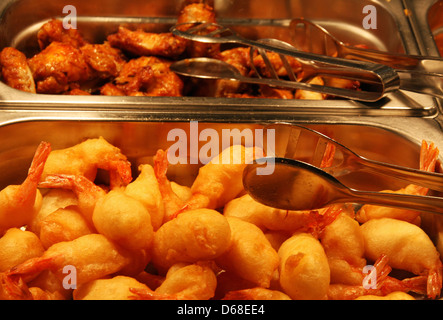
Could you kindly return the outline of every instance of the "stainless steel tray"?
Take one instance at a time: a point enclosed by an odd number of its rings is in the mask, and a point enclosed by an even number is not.
[[[440,54],[435,42],[435,36],[443,33],[443,0],[423,0],[419,1],[409,0],[404,0],[404,3],[408,19],[410,20],[412,28],[416,36],[417,42],[420,49],[421,53],[436,56]]]
[[[235,1],[214,0],[213,4],[217,13],[218,21],[235,29],[240,33],[251,38],[284,37],[284,29],[292,17],[307,17],[327,27],[339,38],[351,44],[365,44],[374,48],[395,52],[418,53],[419,49],[408,21],[403,12],[402,0],[395,0],[384,2],[365,0],[339,0],[327,6],[320,0],[281,0],[266,2],[258,7],[254,1]],[[391,94],[377,103],[363,103],[345,100],[312,101],[306,100],[230,99],[187,97],[183,98],[76,96],[45,95],[20,92],[0,83],[0,107],[17,109],[22,107],[43,109],[56,108],[88,107],[93,108],[146,108],[162,106],[183,106],[207,108],[210,113],[221,105],[242,112],[266,110],[275,113],[292,111],[295,115],[303,117],[327,113],[330,117],[341,116],[389,116],[434,117],[438,115],[437,101],[429,96],[401,91]],[[120,24],[131,25],[138,24],[149,30],[166,31],[175,21],[183,1],[124,0],[104,1],[94,1],[77,0],[69,3],[76,8],[78,19],[78,27],[90,41],[103,41],[106,35],[115,31]],[[1,14],[0,29],[0,47],[14,46],[30,55],[37,51],[36,32],[43,23],[52,17],[63,17],[64,2],[25,0],[5,0],[0,5]],[[377,29],[364,29],[362,23],[365,16],[362,11],[366,5],[376,6],[378,24]]]

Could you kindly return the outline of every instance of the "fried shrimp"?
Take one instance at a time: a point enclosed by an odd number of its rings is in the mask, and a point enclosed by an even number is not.
[[[243,278],[261,287],[269,287],[273,276],[278,267],[279,262],[279,258],[277,253],[271,245],[261,230],[257,227],[249,222],[243,221],[237,218],[227,217],[231,231],[231,243],[229,248],[220,257],[216,258],[216,263],[225,270],[230,271]]]
[[[254,287],[256,288],[247,289],[232,291],[228,292],[223,298],[223,300],[292,300],[289,296],[282,292],[277,290],[273,290],[265,288],[259,287]]]
[[[44,252],[44,248],[39,238],[34,233],[16,228],[10,228],[0,239],[0,272],[3,272],[31,258],[41,256]]]
[[[139,257],[113,243],[104,236],[100,234],[88,234],[74,240],[56,243],[46,250],[42,256],[29,259],[7,271],[8,275],[14,277],[22,277],[25,279],[34,276],[44,270],[51,270],[62,282],[66,275],[65,266],[71,266],[75,268],[76,284],[79,285],[117,272],[134,263]],[[140,272],[148,262],[146,260]]]
[[[150,213],[142,203],[135,199],[125,194],[124,190],[116,189],[111,191],[97,201],[96,205],[93,212],[93,223],[98,232],[106,236],[108,239],[117,243],[126,249],[134,251],[144,249],[149,249],[153,240],[154,232],[151,222]]]
[[[130,300],[132,295],[131,289],[148,289],[148,287],[144,284],[131,277],[119,275],[111,278],[103,278],[90,281],[83,284],[73,291],[73,300]]]
[[[139,166],[139,175],[135,180],[126,186],[125,190],[125,194],[141,202],[149,212],[152,225],[155,231],[162,225],[164,218],[164,206],[159,184],[156,178],[153,167],[147,164],[143,164]]]
[[[288,294],[292,299],[303,300],[319,300],[326,299],[330,281],[330,271],[327,257],[319,241],[309,234],[305,233],[296,233],[282,244],[278,252],[280,259],[279,271],[280,273],[280,284],[286,294]]]
[[[231,232],[229,224],[226,218],[215,210],[204,208],[186,211],[179,215],[174,219],[165,223],[155,232],[152,250],[152,261],[155,266],[162,270],[166,269],[176,263],[181,262],[193,263],[197,261],[215,259],[227,250],[230,244],[231,236]]]
[[[398,219],[416,223],[419,218],[420,212],[418,211],[399,208],[395,208],[372,205],[363,205],[356,214],[356,218],[361,224],[371,219],[384,217]],[[434,171],[439,152],[433,143],[428,144],[424,139],[422,142],[420,153],[420,170],[431,172]],[[426,195],[429,189],[427,188],[411,184],[397,191],[386,190],[383,192],[389,192],[416,195]]]
[[[0,236],[8,229],[12,227],[22,227],[31,221],[34,216],[40,209],[42,198],[40,191],[37,189],[39,181],[42,175],[44,166],[51,151],[51,147],[49,143],[43,142],[38,146],[28,172],[28,176],[21,185],[10,185],[0,191]]]
[[[106,195],[106,191],[101,188],[88,179],[81,175],[54,174],[46,177],[44,181],[40,182],[39,186],[43,188],[59,188],[73,191],[78,201],[76,206],[85,219],[89,226],[95,230],[92,217],[97,201]]]
[[[364,239],[359,223],[353,219],[354,218],[344,211],[331,223],[325,227],[320,237],[320,240],[328,258],[331,274],[331,283],[337,283],[353,285],[361,284],[363,280],[362,268],[366,265]]]
[[[389,260],[389,264],[392,268],[405,270],[417,275],[427,276],[427,294],[429,298],[435,298],[439,296],[442,286],[442,264],[439,253],[430,238],[420,227],[405,221],[389,218],[381,218],[379,219],[372,219],[362,225],[361,229],[363,234],[365,245],[365,254],[368,259],[374,260],[378,257],[383,254],[387,256]]]
[[[217,284],[215,273],[209,266],[204,263],[187,264],[179,263],[172,266],[169,269],[164,280],[160,286],[154,290],[148,289],[142,289],[133,288],[129,289],[135,294],[134,299],[153,300],[207,300],[213,297],[214,295]]]
[[[192,209],[201,208],[217,209],[222,207],[241,193],[244,189],[242,180],[243,168],[261,153],[258,147],[245,147],[241,145],[235,145],[225,149],[208,163],[200,168],[198,174],[191,187],[192,197],[185,203],[181,204],[180,201],[168,184],[165,170],[156,170],[161,188],[163,196],[173,200],[175,207],[181,207],[177,212],[168,214],[171,218],[184,211]],[[167,158],[165,152],[161,151],[156,154],[157,160],[157,164],[163,163],[162,168],[164,169]]]
[[[110,184],[112,188],[127,185],[132,179],[131,165],[121,150],[108,142],[102,137],[94,139],[89,139],[70,147],[63,149],[53,150],[49,156],[44,169],[42,177],[43,181],[48,175],[59,174],[63,174],[79,176],[83,176],[94,182],[98,169],[108,170],[110,178]]]

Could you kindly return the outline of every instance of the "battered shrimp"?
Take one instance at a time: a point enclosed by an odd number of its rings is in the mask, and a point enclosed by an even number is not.
[[[83,236],[71,241],[61,242],[55,244],[45,251],[43,255],[39,257],[30,259],[14,267],[6,273],[10,276],[20,276],[26,279],[34,276],[40,272],[46,270],[51,270],[62,282],[68,275],[64,267],[69,266],[75,268],[68,274],[76,276],[76,286],[117,272],[134,263],[138,265],[139,271],[143,270],[148,261],[144,261],[142,265],[137,259],[141,256],[139,252],[135,253],[127,251],[109,240],[104,235],[94,233]]]
[[[94,231],[80,212],[74,208],[66,208],[64,209],[59,209],[45,217],[41,222],[40,235],[39,237],[41,242],[45,249],[46,249],[56,243],[64,241],[70,241],[84,235],[92,233]]]
[[[296,233],[283,243],[278,251],[280,262],[279,270],[280,274],[280,284],[285,293],[293,299],[300,300],[321,300],[326,298],[330,282],[330,272],[327,257],[322,246],[318,240],[308,233]]]
[[[372,205],[363,205],[356,215],[356,218],[361,224],[371,219],[384,217],[397,219],[417,223],[417,219],[419,219],[420,212],[401,208],[395,208]],[[439,150],[435,147],[433,143],[429,144],[423,139],[420,152],[420,170],[431,172],[434,171],[439,152]],[[382,192],[387,192],[416,195],[426,195],[429,189],[427,188],[411,184],[397,191],[386,190]]]
[[[141,289],[149,289],[146,285],[131,277],[125,276],[117,276],[110,278],[97,279],[80,285],[73,293],[73,300],[130,300],[132,294],[130,289],[134,288]]]
[[[150,300],[207,300],[213,297],[216,289],[217,283],[216,277],[214,272],[209,266],[202,263],[186,264],[180,263],[172,266],[168,271],[165,279],[161,285],[154,291],[150,289],[141,289],[131,288],[130,290],[135,294],[135,298]]]
[[[249,194],[245,194],[230,201],[223,207],[223,214],[227,217],[236,217],[245,221],[252,223],[263,230],[286,231],[290,232],[301,231],[311,232],[315,233],[319,231],[329,223],[335,219],[341,209],[337,207],[330,209],[326,208],[316,211],[296,211],[276,209],[262,204],[253,199]]]
[[[374,260],[379,256],[383,254],[387,255],[389,260],[389,264],[392,268],[404,270],[411,272],[417,275],[423,275],[427,277],[427,294],[429,298],[435,298],[439,296],[442,286],[442,264],[439,254],[431,240],[425,232],[420,227],[405,221],[389,218],[382,218],[378,219],[372,219],[362,225],[361,230],[362,230],[365,244],[365,254],[368,259]]]
[[[217,264],[224,269],[233,272],[239,276],[261,287],[269,288],[274,272],[278,269],[279,259],[278,255],[261,230],[251,223],[232,217],[227,217],[231,231],[231,243],[228,250],[215,260]]]
[[[52,151],[47,160],[42,177],[43,181],[48,175],[59,174],[63,174],[79,176],[83,176],[92,181],[96,178],[97,170],[102,169],[109,171],[110,181],[111,188],[127,185],[132,179],[131,165],[126,156],[122,153],[120,149],[107,142],[102,136],[101,138],[89,139],[84,141],[71,147]]]
[[[140,175],[124,189],[125,194],[137,200],[144,205],[149,212],[152,225],[155,231],[159,228],[163,222],[165,210],[162,197],[157,179],[152,166],[147,164],[144,164],[139,166]]]
[[[44,248],[40,240],[34,233],[16,228],[10,228],[0,239],[0,273],[8,270],[14,266],[31,258],[41,256],[44,252]]]
[[[388,294],[384,296],[371,295],[367,295],[361,296],[355,299],[356,300],[416,300],[414,297],[406,293],[397,291]]]
[[[382,299],[392,293],[405,292],[414,292],[420,294],[426,294],[426,279],[423,277],[407,278],[400,280],[390,277],[389,274],[392,269],[388,264],[388,257],[385,255],[381,255],[375,262],[373,266],[375,268],[366,275],[371,278],[365,283],[363,280],[361,283],[352,285],[335,283],[330,285],[328,289],[328,300],[354,300],[362,297],[369,296],[378,297]],[[375,280],[375,284],[370,282]],[[374,277],[372,274],[374,271]]]
[[[54,174],[46,177],[39,185],[42,188],[58,188],[71,190],[76,196],[78,201],[76,206],[83,216],[91,229],[95,231],[93,220],[93,213],[98,200],[106,196],[106,191],[93,183],[93,182],[81,175]]]
[[[115,47],[137,56],[159,56],[171,58],[175,58],[181,55],[185,51],[187,42],[184,38],[178,37],[170,33],[150,33],[139,29],[132,31],[122,26],[120,26],[117,33],[109,35],[107,38],[111,46]]]
[[[64,300],[65,298],[62,294],[57,291],[53,292],[48,291],[43,289],[39,287],[29,286],[19,277],[11,277],[4,273],[0,273],[0,300]]]
[[[92,217],[94,225],[98,232],[104,235],[110,240],[129,250],[135,251],[141,249],[146,250],[150,248],[153,239],[154,233],[149,212],[143,204],[137,200],[125,194],[124,190],[120,189],[112,190],[97,201]]]
[[[132,59],[124,65],[121,71],[115,80],[115,85],[117,89],[121,90],[125,95],[138,96],[181,96],[183,89],[183,82],[178,75],[171,71],[169,68],[171,61],[151,56],[149,57],[143,56],[136,59]]]
[[[16,89],[23,91],[32,93],[36,93],[35,83],[25,55],[17,49],[10,47],[6,47],[1,51],[0,56],[0,65],[2,74],[2,78],[5,83],[10,86]]]
[[[348,213],[343,212],[330,224],[326,226],[320,236],[320,240],[328,258],[331,274],[331,283],[337,283],[353,285],[361,284],[363,280],[362,268],[366,265],[364,239],[359,223],[352,218]]]
[[[51,150],[50,144],[46,142],[41,142],[36,151],[28,172],[28,175],[24,182],[20,185],[10,185],[0,191],[0,236],[8,229],[12,227],[22,227],[31,221],[34,216],[39,210],[41,206],[42,197],[40,192],[37,188],[40,179],[46,162]]]
[[[175,207],[181,207],[178,212],[166,214],[172,218],[181,212],[192,209],[201,208],[217,209],[222,207],[241,193],[244,189],[242,179],[243,170],[247,164],[251,162],[257,156],[261,154],[259,148],[255,147],[245,147],[241,145],[235,145],[225,149],[208,163],[200,168],[198,174],[191,187],[192,197],[185,203],[180,203],[180,199],[176,196],[168,185],[165,170],[156,170],[156,174],[162,175],[157,177],[161,186],[162,196],[173,200]],[[156,154],[157,164],[162,162],[164,167],[167,160],[164,152],[161,151]]]
[[[59,209],[63,209],[72,206],[77,206],[78,202],[77,198],[74,193],[70,190],[56,189],[47,190],[42,198],[40,210],[38,212],[27,225],[27,230],[31,231],[39,236],[40,232],[41,222],[45,217]]]
[[[228,292],[222,300],[292,300],[289,296],[282,292],[277,290],[272,290],[260,287],[255,287],[255,288],[232,291]]]
[[[153,264],[160,270],[164,270],[179,262],[184,262],[193,263],[202,260],[209,260],[214,259],[219,256],[227,250],[230,244],[231,232],[229,224],[226,218],[218,212],[214,210],[202,208],[184,212],[174,219],[163,224],[156,232],[154,236],[153,246],[151,251]]]

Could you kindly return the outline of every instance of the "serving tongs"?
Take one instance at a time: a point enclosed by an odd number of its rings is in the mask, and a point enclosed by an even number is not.
[[[400,89],[427,94],[443,99],[443,59],[437,57],[401,54],[397,54],[371,49],[363,48],[359,46],[351,46],[346,44],[331,34],[327,29],[316,23],[307,19],[301,18],[292,19],[289,27],[291,34],[291,44],[300,50],[307,52],[318,54],[362,61],[372,62],[389,66],[395,69],[399,76],[400,80]]]
[[[300,82],[292,80],[274,79],[261,79],[260,83],[267,84],[271,86],[296,89],[300,89],[318,92],[324,94],[362,101],[371,102],[376,101],[382,98],[388,93],[398,89],[399,87],[399,78],[394,69],[385,65],[353,60],[332,57],[300,51],[288,46],[269,42],[248,40],[226,27],[213,23],[186,23],[176,25],[169,30],[175,35],[190,40],[207,43],[234,43],[248,46],[258,50],[260,54],[266,54],[266,51],[275,52],[282,56],[288,56],[296,58],[302,65],[304,71],[306,70],[312,79],[316,75],[356,80],[361,83],[361,90],[334,87],[326,85],[318,85],[306,82]],[[197,72],[190,70],[188,76],[199,76]],[[191,63],[193,59],[186,59],[182,64]],[[293,70],[287,70],[289,75]],[[248,79],[242,79],[243,82]]]
[[[243,184],[248,194],[257,201],[268,206],[285,210],[313,210],[323,208],[333,204],[352,203],[377,205],[443,214],[443,198],[431,196],[424,196],[395,193],[367,191],[362,191],[347,187],[334,177],[321,169],[304,162],[292,159],[275,157],[269,157],[256,160],[245,167],[243,174]],[[271,160],[274,166],[274,170],[265,175],[259,173],[259,170],[264,169]]]
[[[415,169],[369,159],[359,155],[330,137],[312,129],[300,125],[284,123],[276,123],[264,126],[264,150],[271,150],[275,157],[299,160],[319,168],[334,177],[340,177],[356,171],[363,171],[392,177],[413,184],[421,186],[437,191],[443,191],[443,174]],[[335,152],[332,159],[326,164],[322,162],[327,151],[328,145],[333,147]],[[273,133],[271,139],[267,138],[269,133]]]

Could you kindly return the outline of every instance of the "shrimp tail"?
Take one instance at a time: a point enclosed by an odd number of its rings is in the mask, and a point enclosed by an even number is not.
[[[435,171],[435,167],[439,153],[439,149],[435,147],[434,143],[429,144],[424,140],[423,139],[420,154],[420,170],[431,172]]]
[[[118,160],[109,162],[109,169],[110,185],[111,189],[125,186],[129,184],[132,180],[132,174],[131,163],[126,160]]]
[[[41,142],[38,147],[35,153],[29,169],[28,171],[28,175],[24,182],[20,185],[19,190],[17,196],[20,202],[24,202],[29,199],[29,195],[34,194],[42,175],[46,161],[51,151],[51,145],[47,142]],[[31,200],[34,201],[34,199]]]
[[[104,189],[102,189],[84,176],[76,175],[57,174],[53,174],[46,177],[45,180],[39,183],[39,187],[44,188],[55,188],[68,189],[74,191],[74,193],[78,194],[86,192],[90,194],[102,193]]]
[[[307,232],[311,233],[314,237],[319,238],[324,229],[335,220],[338,216],[344,209],[340,206],[332,206],[325,208],[323,214],[316,210],[309,212],[307,222],[304,228]]]
[[[11,276],[1,272],[0,277],[0,300],[31,300],[33,299],[32,295],[23,279],[20,277],[15,278]]]
[[[435,170],[437,159],[439,154],[439,150],[435,146],[433,142],[429,144],[423,139],[420,152],[420,160],[419,169],[425,171],[430,172],[434,172]],[[426,195],[429,189],[421,186],[416,186],[416,193],[419,195]]]
[[[29,259],[24,262],[20,264],[15,266],[6,272],[6,276],[18,276],[23,277],[24,281],[26,281],[28,276],[30,280],[36,275],[42,271],[49,269],[51,269],[54,264],[56,257],[52,256],[50,257],[46,257],[40,256],[42,257],[37,257]]]
[[[320,167],[322,168],[326,168],[331,167],[333,162],[336,150],[336,146],[330,143],[327,143],[327,144],[321,163]]]
[[[379,289],[382,287],[388,277],[389,273],[393,270],[392,269],[388,264],[388,256],[383,254],[375,261],[374,266],[376,271],[377,279],[376,287]]]
[[[167,151],[159,149],[154,157],[154,172],[159,185],[160,192],[162,196],[165,209],[165,215],[166,221],[171,220],[177,216],[181,211],[184,208],[185,204],[177,195],[172,189],[171,184],[167,177],[168,165]]]
[[[439,259],[437,266],[430,270],[428,275],[427,284],[427,293],[428,297],[434,299],[439,297],[441,293],[442,285],[442,264],[440,260]]]

